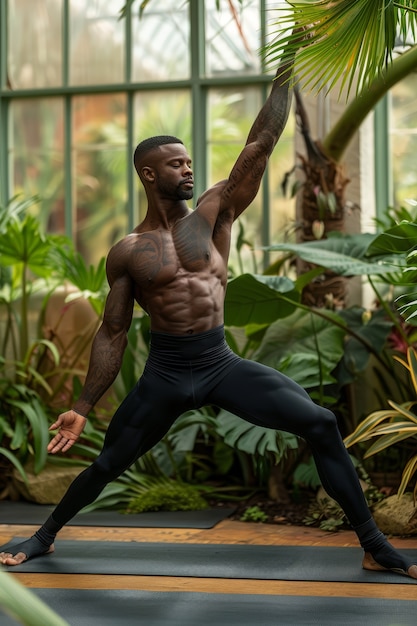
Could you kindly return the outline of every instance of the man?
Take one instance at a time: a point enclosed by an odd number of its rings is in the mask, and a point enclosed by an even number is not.
[[[189,210],[185,202],[193,197],[193,176],[190,158],[181,140],[170,136],[154,137],[141,142],[135,150],[134,165],[147,194],[148,208],[144,221],[110,250],[107,261],[107,274],[110,287],[102,324],[93,343],[89,367],[83,391],[72,409],[60,415],[50,429],[59,429],[47,448],[52,453],[67,452],[82,433],[88,413],[114,380],[120,369],[135,299],[151,318],[151,343],[149,356],[142,377],[115,413],[107,432],[103,450],[91,466],[77,477],[44,525],[29,539],[0,554],[0,563],[16,566],[25,560],[53,550],[56,533],[83,507],[92,502],[109,482],[117,477],[163,437],[177,417],[189,409],[209,404],[224,408],[255,424],[288,431],[305,438],[311,446],[323,484],[328,494],[340,503],[357,534],[364,551],[363,568],[374,570],[393,570],[417,579],[417,567],[393,549],[373,522],[356,474],[339,433],[335,417],[330,411],[313,403],[307,393],[295,383],[274,369],[240,358],[231,351],[224,340],[223,311],[232,224],[255,198],[269,158],[285,125],[290,107],[291,91],[288,82],[290,71],[288,67],[279,69],[268,98],[252,126],[245,146],[227,179],[216,184],[200,197],[194,211]]]

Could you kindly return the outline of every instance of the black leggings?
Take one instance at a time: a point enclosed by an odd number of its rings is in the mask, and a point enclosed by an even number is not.
[[[177,417],[189,410],[210,404],[227,410],[256,425],[290,432],[305,439],[311,447],[322,483],[328,494],[339,502],[352,525],[357,526],[369,520],[370,513],[354,468],[344,445],[333,413],[313,403],[306,391],[293,381],[273,368],[239,357],[232,352],[225,342],[223,326],[196,335],[180,336],[153,332],[151,336],[151,348],[143,374],[135,387],[118,408],[109,426],[102,451],[94,462],[76,478],[52,515],[56,522],[63,526],[82,508],[94,501],[107,484],[118,477],[133,463],[156,444],[167,432]]]

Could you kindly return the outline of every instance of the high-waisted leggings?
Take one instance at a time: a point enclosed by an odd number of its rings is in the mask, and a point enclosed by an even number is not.
[[[304,389],[283,374],[262,364],[241,358],[232,352],[225,340],[223,326],[206,332],[188,336],[180,336],[152,332],[150,352],[141,378],[114,414],[107,431],[103,448],[96,460],[76,478],[52,514],[55,521],[63,526],[82,508],[94,501],[107,484],[122,474],[129,466],[161,440],[176,419],[186,411],[208,405],[213,405],[227,410],[256,425],[290,432],[305,439],[311,448],[323,486],[331,497],[338,501],[353,526],[357,526],[369,520],[370,513],[355,471],[342,440],[334,413],[315,404]]]

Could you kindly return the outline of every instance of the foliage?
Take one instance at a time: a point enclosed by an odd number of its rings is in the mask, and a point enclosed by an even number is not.
[[[410,438],[415,441],[417,437],[417,417],[414,408],[417,403],[417,350],[409,346],[407,353],[407,361],[394,356],[408,371],[411,380],[414,393],[412,399],[404,403],[399,404],[391,400],[387,400],[391,408],[373,412],[360,423],[352,434],[345,439],[345,443],[349,447],[359,443],[366,442],[376,438],[377,440],[365,451],[364,459],[374,455],[398,443]],[[403,494],[417,470],[417,454],[414,454],[408,461],[403,471],[398,492],[399,496]],[[414,496],[417,497],[417,483],[414,488]]]
[[[276,66],[278,59],[291,61],[296,52],[295,74],[306,86],[310,86],[316,91],[323,89],[331,90],[340,80],[340,92],[346,85],[348,93],[357,79],[356,94],[369,88],[374,78],[383,77],[390,63],[399,37],[404,43],[410,38],[414,40],[417,23],[417,2],[408,0],[376,0],[372,2],[365,0],[339,0],[330,4],[327,0],[287,2],[286,6],[277,9],[276,36],[267,49],[267,58]],[[305,37],[300,47],[300,30]],[[297,27],[296,31],[288,34],[295,23]]]
[[[168,481],[151,486],[147,491],[133,498],[130,502],[127,509],[126,513],[139,513],[149,511],[178,511],[201,510],[208,508],[207,502],[201,495],[196,486],[176,481]]]
[[[51,421],[51,405],[61,392],[66,380],[81,373],[76,368],[78,357],[77,350],[70,365],[62,365],[66,355],[60,351],[54,339],[57,328],[53,329],[51,340],[42,337],[41,322],[44,311],[49,299],[56,289],[66,281],[70,282],[80,290],[76,294],[90,299],[98,315],[104,303],[104,262],[96,269],[86,267],[81,257],[74,252],[70,243],[66,238],[55,235],[46,235],[42,232],[39,221],[29,212],[37,199],[22,200],[14,197],[0,212],[0,298],[2,355],[0,359],[0,450],[2,455],[26,479],[23,465],[32,459],[35,474],[39,473],[45,465],[47,455],[46,448],[49,438],[48,428]],[[32,340],[29,322],[34,298],[42,299],[40,322],[36,331],[37,337]],[[79,344],[82,351],[88,338],[85,331],[81,329]],[[50,365],[47,369],[44,365],[47,359]]]
[[[30,590],[25,587],[20,583],[10,574],[0,569],[0,605],[5,612],[25,626],[69,626],[68,622],[62,618]]]
[[[240,518],[240,521],[247,522],[251,522],[262,523],[268,521],[268,516],[261,510],[259,506],[255,505],[247,508],[246,509]]]
[[[326,240],[297,244],[278,244],[272,248],[284,252],[290,251],[302,258],[343,275],[364,275],[373,289],[379,311],[363,312],[360,325],[357,314],[353,317],[354,311],[349,309],[338,312],[346,331],[350,333],[343,360],[334,372],[339,381],[348,380],[351,375],[363,370],[372,354],[381,371],[382,388],[388,393],[391,389],[397,399],[388,400],[392,410],[372,412],[354,431],[346,440],[348,445],[378,437],[378,441],[366,452],[366,458],[416,435],[415,427],[417,420],[412,409],[416,401],[414,343],[417,337],[412,327],[407,327],[402,316],[406,314],[406,323],[415,324],[415,294],[413,287],[417,281],[417,270],[413,264],[414,251],[417,247],[417,232],[416,223],[401,219],[399,223],[389,223],[384,231],[376,235],[334,236]],[[402,494],[417,468],[417,457],[413,456],[404,467],[400,490]],[[394,366],[397,361],[409,370],[411,384],[404,381]],[[397,356],[395,350],[407,351],[407,362]],[[350,363],[350,373],[345,379],[344,366]],[[321,314],[313,309],[312,314]]]
[[[335,532],[349,522],[344,512],[338,503],[330,497],[323,491],[322,495],[318,494],[318,496],[311,504],[304,522],[307,525],[317,525],[323,530],[331,532]],[[365,488],[364,493],[368,505],[370,509],[384,498],[383,494],[373,485],[368,475],[361,464],[359,464],[355,458],[351,457]]]
[[[413,325],[417,325],[417,293],[414,286],[417,282],[417,269],[416,265],[417,243],[417,224],[409,219],[393,225],[377,236],[368,250],[368,254],[376,256],[386,253],[394,255],[401,258],[398,264],[397,273],[390,277],[392,282],[396,287],[401,287],[405,292],[398,296],[396,301],[399,305],[398,310],[407,323]],[[398,275],[398,268],[400,271]]]
[[[293,475],[293,482],[296,488],[298,488],[301,486],[305,488],[317,489],[321,484],[314,458],[312,456],[305,462],[299,463],[296,468]]]
[[[49,441],[48,427],[49,423],[48,416],[43,405],[36,392],[21,384],[9,385],[7,381],[0,381],[7,384],[0,384],[0,441],[2,445],[0,449],[0,454],[6,457],[26,480],[26,475],[23,467],[32,456],[35,475],[39,473],[46,464],[47,456],[47,445]]]

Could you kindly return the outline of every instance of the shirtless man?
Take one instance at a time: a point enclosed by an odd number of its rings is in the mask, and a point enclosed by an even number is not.
[[[93,501],[107,484],[116,478],[163,437],[178,416],[188,410],[208,404],[224,408],[255,424],[291,432],[305,438],[310,445],[325,489],[343,508],[364,550],[363,567],[373,570],[392,570],[417,579],[417,567],[395,550],[378,529],[370,513],[356,474],[342,440],[333,413],[313,403],[306,391],[276,370],[236,356],[224,342],[223,311],[232,224],[255,198],[269,158],[286,123],[291,101],[291,90],[286,80],[290,70],[285,68],[284,76],[273,82],[271,93],[252,126],[247,141],[228,178],[216,184],[199,198],[195,210],[190,212],[186,202],[193,197],[193,176],[190,157],[181,140],[171,136],[153,137],[142,142],[135,148],[134,163],[148,198],[147,216],[138,227],[110,250],[107,261],[107,274],[110,287],[102,324],[93,343],[89,367],[83,391],[72,409],[60,415],[51,428],[59,430],[48,446],[49,453],[67,452],[82,433],[87,415],[114,380],[120,369],[135,299],[151,318],[151,347],[143,375],[116,412],[109,426],[102,452],[92,464],[77,477],[44,525],[29,539],[0,553],[0,563],[16,566],[28,559],[53,551],[55,535],[79,510]]]

